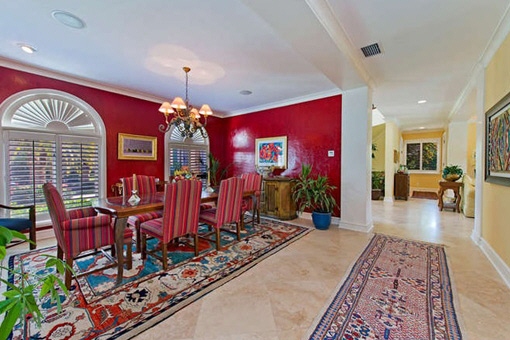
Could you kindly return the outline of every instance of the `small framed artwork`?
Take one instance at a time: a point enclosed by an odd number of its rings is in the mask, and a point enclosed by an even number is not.
[[[157,160],[157,137],[137,135],[118,133],[118,159],[123,160]]]
[[[510,186],[510,93],[486,112],[486,119],[485,172],[485,181],[506,186]]]
[[[255,144],[255,158],[256,166],[260,168],[269,167],[280,169],[287,169],[287,136],[277,136],[279,137],[260,138],[256,139]]]

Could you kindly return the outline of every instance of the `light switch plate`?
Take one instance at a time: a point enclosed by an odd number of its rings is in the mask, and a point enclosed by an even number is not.
[[[328,150],[328,157],[334,157],[334,150]]]

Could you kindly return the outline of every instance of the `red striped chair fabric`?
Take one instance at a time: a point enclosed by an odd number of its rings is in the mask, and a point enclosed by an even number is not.
[[[167,255],[167,246],[170,241],[177,239],[183,236],[190,235],[194,236],[194,246],[195,256],[198,256],[198,227],[202,185],[199,180],[182,180],[175,183],[167,184],[165,190],[165,203],[162,217],[144,222],[140,225],[141,239],[141,247],[142,259],[146,258],[147,251],[146,242],[146,235],[155,237],[161,240],[161,247],[163,268],[167,269],[168,262]]]
[[[131,216],[127,219],[127,224],[135,229],[136,233],[136,252],[141,252],[141,244],[140,225],[145,222],[154,219],[159,218],[163,216],[163,210],[159,210],[157,211],[153,211]],[[140,175],[136,175],[138,195],[153,194],[157,192],[155,178],[154,176]],[[120,178],[123,185],[123,196],[126,201],[129,199],[132,194],[133,186],[133,177]]]
[[[248,211],[255,211],[257,218],[257,223],[260,223],[260,201],[262,186],[262,175],[255,173],[247,173],[240,175],[244,180],[244,191],[254,191],[254,197],[244,197],[242,203],[241,218],[242,228],[244,225],[244,214]],[[255,214],[250,221],[255,222]]]
[[[216,238],[213,240],[216,244],[217,250],[221,250],[220,229],[227,224],[234,223],[236,224],[236,229],[237,239],[240,240],[240,228],[241,208],[244,184],[244,179],[236,177],[233,177],[222,181],[221,180],[218,195],[218,199],[216,203],[216,207],[211,209],[207,209],[200,212],[199,222],[207,224],[211,226],[215,229]]]
[[[111,215],[98,215],[93,208],[87,208],[70,210],[66,210],[62,197],[54,185],[46,182],[43,186],[43,190],[57,241],[58,247],[58,257],[65,260],[72,267],[73,262],[82,252],[113,245],[115,244],[115,236]],[[131,253],[132,231],[126,227],[124,235],[124,242],[127,246],[127,263],[129,269],[131,266]],[[70,288],[72,277],[72,273],[66,270],[65,281],[67,288]]]

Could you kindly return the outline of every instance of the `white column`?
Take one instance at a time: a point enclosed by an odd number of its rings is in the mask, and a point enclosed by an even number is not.
[[[477,113],[476,128],[476,141],[475,180],[475,201],[474,226],[471,238],[477,244],[479,244],[481,238],[483,203],[483,188],[485,172],[484,166],[485,162],[484,152],[485,146],[485,115],[484,111],[485,83],[485,69],[482,69],[478,75],[476,86],[476,109]]]
[[[369,232],[373,229],[371,207],[371,110],[372,102],[371,91],[367,86],[347,91],[342,94],[342,126],[341,149],[341,215],[339,227],[343,228],[365,232]]]

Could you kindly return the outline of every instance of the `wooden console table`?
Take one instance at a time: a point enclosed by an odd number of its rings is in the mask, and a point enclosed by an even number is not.
[[[439,183],[438,201],[438,205],[441,212],[445,208],[451,208],[460,213],[460,206],[461,198],[460,189],[463,185],[463,182],[441,181]],[[454,191],[455,201],[452,203],[443,203],[443,197],[444,193],[448,188]]]

